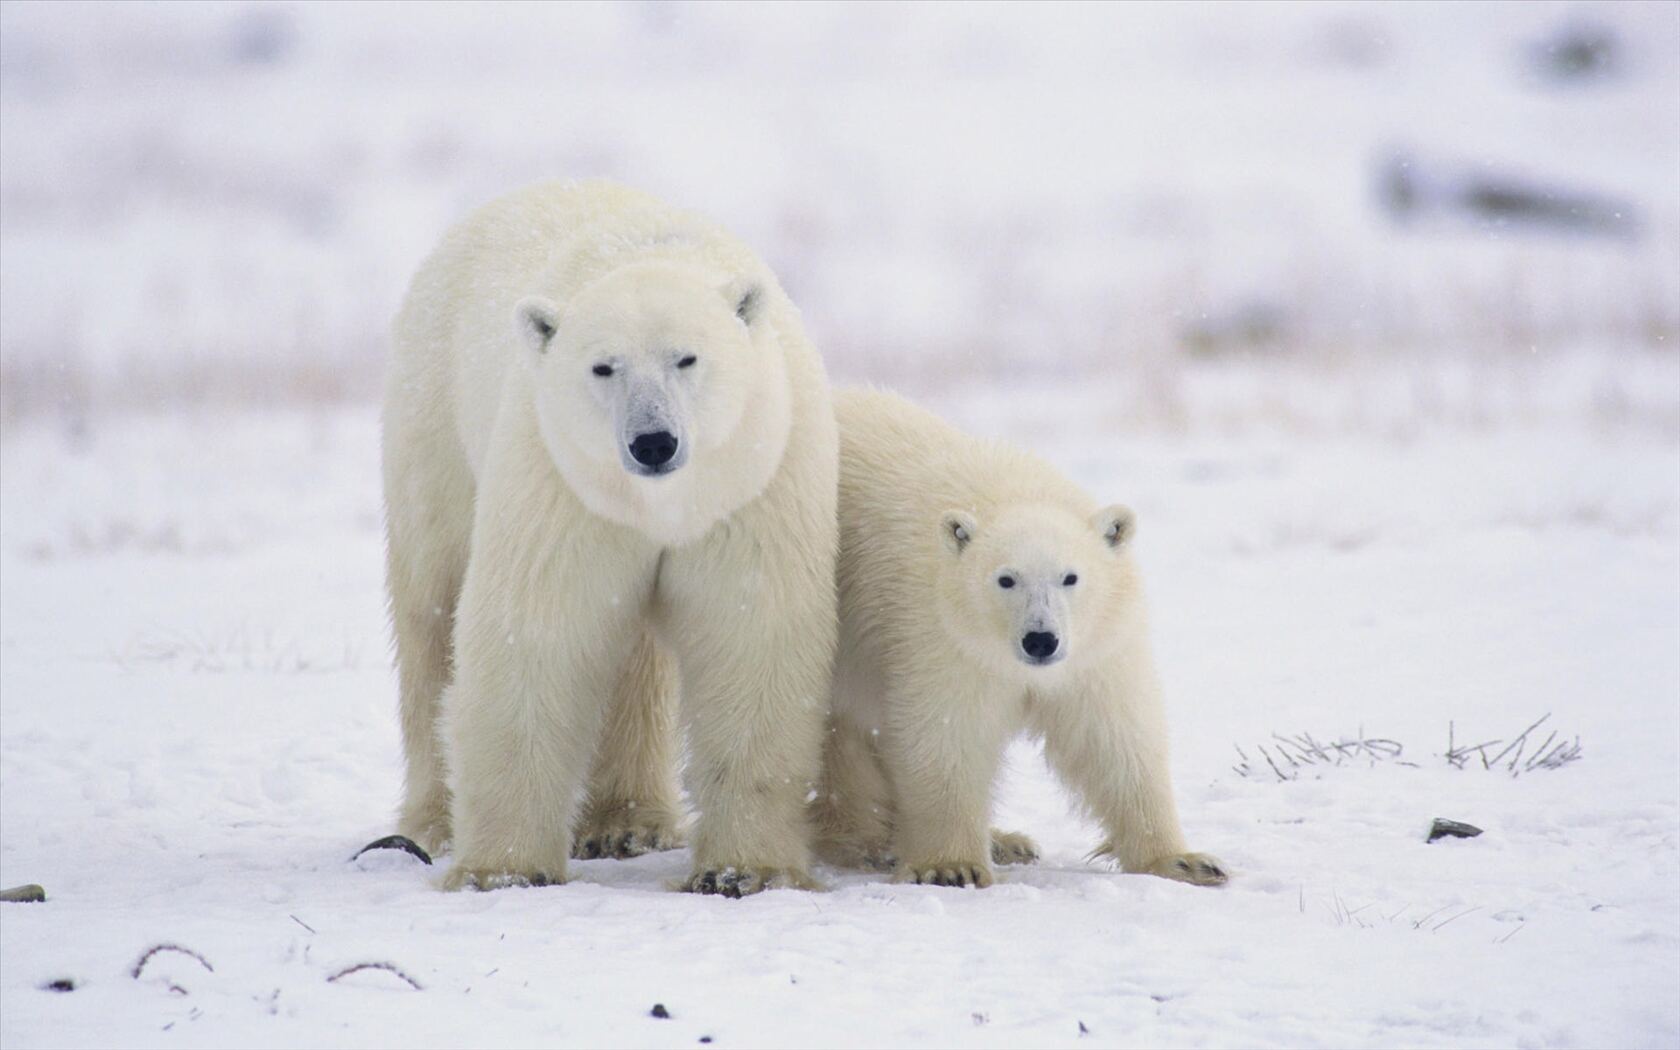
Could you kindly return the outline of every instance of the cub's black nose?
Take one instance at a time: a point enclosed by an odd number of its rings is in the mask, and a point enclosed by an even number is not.
[[[1051,632],[1036,631],[1025,634],[1020,642],[1024,652],[1033,659],[1042,661],[1053,655],[1059,647],[1059,638]]]
[[[630,455],[639,463],[648,467],[658,467],[667,463],[676,455],[679,445],[678,439],[672,434],[666,431],[638,434],[629,444]]]

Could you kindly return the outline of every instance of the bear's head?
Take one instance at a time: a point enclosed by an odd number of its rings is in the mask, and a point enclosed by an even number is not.
[[[938,573],[939,603],[944,625],[964,652],[994,673],[1040,684],[1084,660],[1098,659],[1122,629],[1123,620],[1136,605],[1137,579],[1126,547],[1135,530],[1134,514],[1123,505],[1108,506],[1087,520],[1055,506],[1025,505],[1000,509],[983,522],[964,510],[945,511],[938,523],[943,546]]]
[[[765,276],[742,277],[687,261],[645,260],[619,267],[580,288],[562,307],[544,296],[529,296],[516,304],[516,323],[528,350],[527,363],[536,378],[534,402],[542,440],[567,483],[593,511],[671,542],[687,542],[764,489],[779,462],[792,417],[786,367],[772,324],[765,316]]]

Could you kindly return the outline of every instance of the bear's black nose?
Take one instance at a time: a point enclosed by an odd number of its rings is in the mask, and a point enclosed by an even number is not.
[[[1043,661],[1055,653],[1059,646],[1059,640],[1055,634],[1042,631],[1034,631],[1024,635],[1021,641],[1021,645],[1024,652],[1035,660]]]
[[[639,463],[648,467],[658,467],[667,463],[676,455],[679,445],[678,439],[672,434],[666,431],[638,434],[629,444],[630,455]]]

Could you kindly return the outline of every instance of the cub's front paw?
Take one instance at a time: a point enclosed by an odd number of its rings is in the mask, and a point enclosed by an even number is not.
[[[485,891],[513,887],[539,887],[562,884],[566,881],[564,870],[557,874],[541,871],[511,871],[503,869],[474,867],[457,863],[446,875],[443,881],[443,888],[448,891],[457,891],[465,889]]]
[[[1023,864],[1031,864],[1039,861],[1040,853],[1035,841],[1023,833],[1002,831],[994,828],[990,831],[991,843],[991,858],[994,865]]]
[[[768,889],[778,888],[817,889],[818,885],[807,873],[791,869],[772,867],[729,867],[709,868],[694,873],[678,887],[686,892],[740,898]]]
[[[572,857],[578,859],[614,858],[626,859],[652,852],[674,849],[683,845],[677,815],[660,805],[625,802],[590,809],[580,821],[573,842]]]
[[[1201,886],[1216,886],[1225,884],[1229,878],[1226,868],[1218,859],[1210,855],[1198,853],[1184,853],[1161,858],[1146,868],[1147,873],[1165,878]]]
[[[994,880],[989,867],[984,861],[932,861],[901,865],[896,876],[898,881],[937,886],[986,888],[992,885]]]

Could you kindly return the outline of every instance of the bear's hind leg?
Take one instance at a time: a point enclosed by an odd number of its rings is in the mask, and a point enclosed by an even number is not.
[[[579,859],[625,858],[681,846],[682,807],[676,779],[678,756],[677,694],[678,684],[674,661],[645,630],[619,678],[604,734],[596,752],[588,790],[588,800],[574,830],[572,856]]]
[[[839,866],[884,869],[892,867],[891,845],[893,821],[892,793],[878,756],[862,731],[839,718],[831,719],[825,746],[823,776],[815,806],[817,853],[825,862]]]
[[[466,463],[435,462],[422,469],[403,460],[406,445],[387,436],[386,460],[387,585],[399,678],[399,712],[405,760],[405,790],[397,829],[433,855],[445,849],[451,837],[450,802],[439,722],[440,700],[450,678],[452,636],[470,532],[473,491]]]

